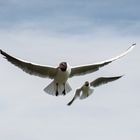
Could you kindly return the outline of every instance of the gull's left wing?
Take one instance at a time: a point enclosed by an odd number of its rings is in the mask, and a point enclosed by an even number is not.
[[[80,96],[81,88],[79,89],[77,89],[73,98],[67,105],[69,105],[70,106],[75,100],[76,99]]]
[[[106,84],[110,82],[114,81],[122,77],[123,76],[118,76],[114,77],[102,77],[98,78],[90,83],[90,86],[97,87],[101,85]]]
[[[119,55],[108,60],[102,61],[101,62],[87,65],[73,67],[71,68],[71,72],[70,77],[82,75],[94,72],[98,70],[99,70],[99,68],[104,66],[120,58],[124,56],[132,50],[136,44],[132,44],[125,52]]]
[[[45,78],[45,77],[52,78],[50,79],[54,78],[55,75],[57,70],[56,68],[49,66],[45,66],[32,63],[22,60],[12,56],[1,50],[0,51],[0,52],[5,58],[6,59],[10,62],[16,66],[20,68],[27,73],[31,75],[33,75]]]

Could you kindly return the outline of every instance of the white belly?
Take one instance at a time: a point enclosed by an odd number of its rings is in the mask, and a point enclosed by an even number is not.
[[[56,77],[54,80],[56,81],[54,82],[61,83],[66,83],[67,79],[68,80],[71,70],[69,69],[66,71],[64,71],[58,70]]]
[[[82,87],[82,93],[80,97],[80,99],[84,99],[91,95],[92,94],[94,90],[89,87],[85,87],[85,85],[83,89]]]

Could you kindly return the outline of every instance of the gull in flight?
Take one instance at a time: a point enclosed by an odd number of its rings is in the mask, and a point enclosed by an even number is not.
[[[100,68],[120,58],[124,56],[132,50],[136,44],[132,44],[126,51],[119,55],[110,59],[96,63],[84,65],[71,67],[67,62],[61,62],[58,67],[54,67],[46,65],[41,65],[29,62],[23,60],[13,56],[9,54],[2,50],[0,50],[0,52],[4,57],[6,59],[13,64],[21,69],[25,72],[31,75],[39,76],[40,77],[53,79],[53,81],[45,88],[44,89],[45,92],[51,95],[55,95],[56,96],[61,95],[65,95],[72,90],[68,82],[68,78],[70,78],[74,76],[78,76],[88,74],[96,71]]]
[[[123,76],[118,76],[114,77],[102,77],[98,78],[95,80],[89,83],[87,80],[82,87],[77,89],[73,98],[67,105],[69,105],[69,106],[78,98],[82,100],[88,97],[94,92],[94,88],[104,84],[108,84],[106,83],[114,81],[116,80],[122,77]]]

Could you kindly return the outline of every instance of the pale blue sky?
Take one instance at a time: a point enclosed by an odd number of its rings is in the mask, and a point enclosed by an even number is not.
[[[140,2],[137,0],[121,0],[114,1],[108,0],[104,1],[98,0],[26,0],[6,0],[0,2],[0,48],[15,56],[23,59],[41,64],[46,64],[56,66],[62,61],[68,61],[70,65],[86,64],[104,60],[119,54],[128,48],[132,43],[136,42],[137,46],[133,51],[123,58],[103,68],[98,72],[84,76],[72,78],[69,81],[73,89],[66,97],[54,97],[46,94],[42,89],[50,83],[50,79],[44,79],[28,75],[6,61],[0,56],[0,105],[0,138],[4,140],[47,140],[45,139],[54,140],[87,140],[119,140],[140,140],[140,99],[139,74],[140,68],[139,63],[140,57],[139,53],[140,35],[140,7],[139,9]],[[95,93],[87,99],[83,101],[77,100],[70,108],[66,105],[74,95],[75,89],[81,86],[85,80],[92,80],[101,76],[113,76],[125,74],[125,76],[119,80],[95,89]]]
[[[21,27],[34,29],[38,29],[43,28],[42,30],[48,30],[51,32],[60,32],[68,34],[72,33],[75,34],[83,33],[96,30],[97,26],[99,28],[109,26],[116,29],[122,29],[118,32],[127,32],[127,34],[135,34],[134,31],[138,33],[140,18],[139,12],[140,14],[139,6],[140,2],[137,0],[131,0],[115,1],[109,0],[105,1],[99,0],[98,1],[94,0],[70,0],[72,1],[66,0],[6,0],[0,3],[0,21],[1,19],[0,27],[5,29],[9,29]]]

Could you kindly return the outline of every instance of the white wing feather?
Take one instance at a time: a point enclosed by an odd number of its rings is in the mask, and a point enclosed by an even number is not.
[[[0,52],[5,58],[6,59],[10,62],[16,66],[20,68],[27,73],[31,75],[39,76],[40,77],[45,77],[43,78],[47,77],[50,78],[54,78],[54,77],[56,73],[56,68],[53,67],[40,65],[28,62],[12,56],[1,50],[0,51]]]
[[[132,50],[136,44],[132,44],[125,52],[117,56],[107,60],[92,64],[79,66],[73,67],[71,68],[71,72],[70,77],[81,75],[82,75],[94,72],[95,71],[99,70],[99,68],[104,66],[120,58],[124,56]]]

